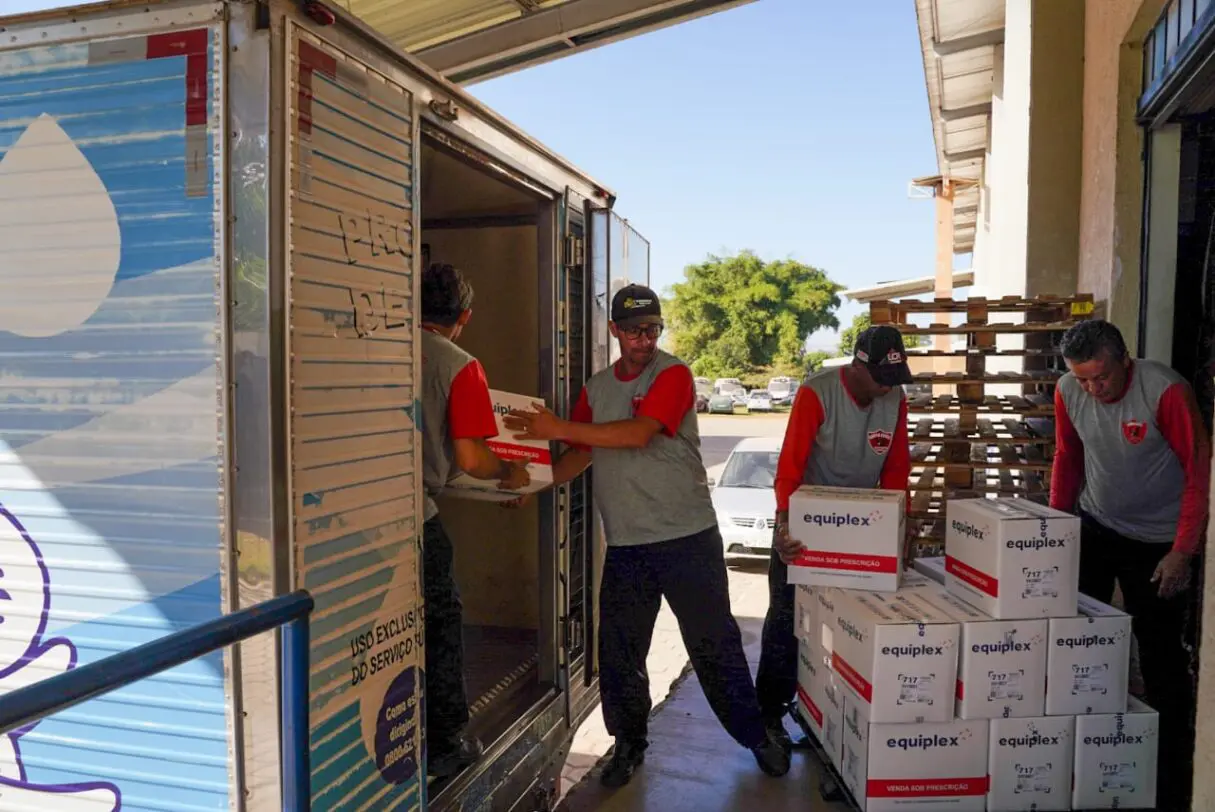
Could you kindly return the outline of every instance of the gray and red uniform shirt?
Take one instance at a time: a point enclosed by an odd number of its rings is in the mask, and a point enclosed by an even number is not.
[[[612,546],[633,546],[683,538],[700,533],[717,525],[701,454],[693,375],[682,361],[659,349],[653,361],[636,377],[625,379],[617,364],[590,377],[570,415],[575,422],[606,423],[648,416],[662,424],[662,431],[643,449],[591,448],[595,497],[603,521],[607,543]]]
[[[424,328],[421,332],[422,372],[421,391],[423,447],[424,520],[428,521],[439,513],[435,498],[455,474],[454,441],[458,439],[487,439],[497,436],[498,432],[484,369],[474,357],[443,336]]]
[[[1071,372],[1061,377],[1055,392],[1056,448],[1050,492],[1050,506],[1067,512],[1079,508],[1110,529],[1128,538],[1151,543],[1172,543],[1177,551],[1192,553],[1198,549],[1207,515],[1210,455],[1209,444],[1188,383],[1169,367],[1152,360],[1135,360],[1129,370],[1127,388],[1121,399],[1107,404],[1086,393]]]
[[[790,496],[802,485],[907,490],[911,467],[907,423],[907,404],[901,387],[895,387],[865,407],[858,405],[844,383],[844,368],[832,368],[810,375],[800,387],[794,401],[781,450],[774,485],[778,512],[788,511]]]

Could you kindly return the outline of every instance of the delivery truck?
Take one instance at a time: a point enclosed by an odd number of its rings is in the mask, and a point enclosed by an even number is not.
[[[594,599],[603,544],[587,475],[516,510],[448,495],[441,499],[463,599],[471,732],[487,745],[480,763],[440,785],[426,780],[421,483],[418,278],[425,261],[461,267],[476,288],[474,315],[460,342],[483,362],[493,388],[535,398],[566,414],[589,374],[607,362],[607,272],[587,248],[606,240],[613,193],[333,5],[283,0],[121,1],[0,18],[0,452],[5,456],[0,486],[0,692],[31,683],[301,587],[315,596],[310,645],[311,798],[315,810],[544,810],[551,805],[571,735],[597,704]],[[4,809],[105,811],[282,810],[276,641],[266,635],[0,736]]]

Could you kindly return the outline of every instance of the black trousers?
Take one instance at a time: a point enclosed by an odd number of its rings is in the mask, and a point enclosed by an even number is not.
[[[462,604],[454,573],[454,553],[452,544],[439,519],[435,517],[424,523],[423,544],[423,589],[425,605],[425,722],[428,751],[433,755],[456,748],[469,719],[469,715],[464,672]]]
[[[1158,584],[1149,582],[1160,560],[1172,547],[1166,543],[1147,543],[1127,538],[1104,526],[1087,514],[1082,513],[1080,580],[1079,587],[1082,593],[1107,603],[1113,598],[1115,581],[1120,585],[1139,648],[1139,661],[1143,676],[1147,703],[1160,713],[1158,787],[1158,808],[1164,810],[1189,808],[1183,804],[1189,794],[1192,780],[1194,687],[1189,668],[1190,656],[1183,643],[1187,598],[1182,594],[1166,600],[1159,597]]]
[[[731,610],[722,539],[716,526],[695,535],[654,544],[608,547],[600,595],[600,691],[605,724],[609,735],[642,744],[646,740],[651,702],[646,662],[661,601],[665,596],[677,620],[689,657],[709,704],[726,731],[743,746],[754,747],[764,743],[766,734],[742,643],[741,632]]]
[[[787,567],[774,548],[771,553],[768,573],[769,589],[769,605],[762,631],[761,654],[756,683],[759,703],[765,718],[780,718],[794,701],[797,685],[798,646],[795,633],[795,587],[787,583]]]

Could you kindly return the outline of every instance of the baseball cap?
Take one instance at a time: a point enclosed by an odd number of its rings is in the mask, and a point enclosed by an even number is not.
[[[648,287],[636,284],[629,284],[617,291],[612,300],[609,319],[620,327],[630,327],[651,324],[663,325],[660,301],[656,293]]]
[[[907,354],[901,334],[894,326],[882,325],[869,327],[857,337],[854,349],[854,358],[865,364],[871,376],[879,385],[892,387],[914,382],[907,363]]]

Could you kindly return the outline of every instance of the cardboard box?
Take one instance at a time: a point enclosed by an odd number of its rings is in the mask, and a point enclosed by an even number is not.
[[[1079,617],[1050,619],[1045,714],[1052,715],[1107,713],[1125,712],[1129,680],[1132,620],[1126,613],[1081,594],[1078,601]]]
[[[814,587],[803,585],[796,585],[794,589],[794,630],[799,642],[810,643],[821,646],[821,632],[818,628],[822,625],[818,619],[818,603]]]
[[[929,721],[947,721],[953,718],[953,699],[957,670],[959,625],[945,613],[917,600],[909,593],[901,593],[898,600],[889,594],[852,590],[831,590],[836,610],[833,634],[832,668],[860,699],[870,705],[866,716],[871,722],[890,723]]]
[[[948,809],[963,812],[983,812],[988,788],[988,720],[956,720],[938,723],[888,724],[872,723],[867,716],[868,706],[847,690],[844,697],[842,763],[840,773],[860,808],[866,812],[884,812],[907,809]]]
[[[1076,809],[1153,809],[1156,803],[1159,718],[1157,712],[1130,696],[1126,713],[1076,716],[1076,743],[1073,779],[1072,806]]]
[[[790,497],[789,530],[792,537],[807,547],[788,569],[788,581],[792,583],[871,590],[893,591],[897,589],[902,571],[904,536],[904,512],[906,495],[903,491],[802,486]]]
[[[996,619],[1010,619],[1075,616],[1076,611],[1080,542],[1080,518],[1022,499],[967,499],[946,502],[946,588]]]
[[[837,770],[842,769],[842,728],[845,687],[839,677],[832,670],[824,656],[822,668],[818,669],[811,691],[811,697],[823,713],[822,733],[818,740]]]
[[[551,485],[553,480],[551,447],[549,441],[535,440],[516,440],[513,433],[504,427],[503,418],[513,409],[531,409],[533,403],[542,402],[542,398],[504,392],[490,389],[490,394],[499,436],[487,441],[488,446],[498,456],[508,461],[526,460],[531,483],[519,491],[498,490],[496,481],[478,479],[461,472],[448,481],[443,495],[465,499],[502,502],[516,498],[522,494],[537,492]]]
[[[829,669],[826,657],[818,647],[810,645],[799,639],[798,644],[797,694],[797,707],[801,716],[816,738],[821,741],[823,733],[823,712],[820,702],[813,694],[816,684],[821,679],[819,671]]]
[[[1054,812],[1071,809],[1071,788],[1075,743],[1075,718],[1068,716],[996,719],[990,722],[988,770],[990,782],[987,803],[987,812]]]
[[[944,556],[933,557],[917,558],[913,561],[913,571],[926,577],[942,585],[946,584],[946,560]]]
[[[956,714],[961,719],[1043,716],[1045,712],[1048,640],[1048,621],[1044,619],[996,620],[947,591],[942,584],[925,578],[925,585],[914,589],[920,598],[943,610],[961,624],[958,671],[956,687]],[[918,571],[910,576],[924,578]]]
[[[834,650],[834,628],[836,613],[834,590],[826,588],[817,588],[813,593],[816,604],[814,614],[814,621],[818,626],[820,636],[819,642],[829,659]]]

